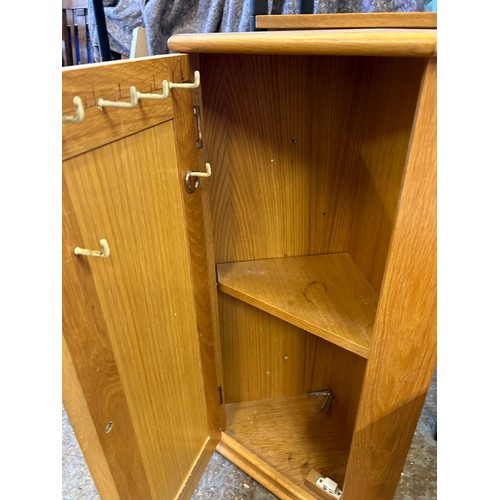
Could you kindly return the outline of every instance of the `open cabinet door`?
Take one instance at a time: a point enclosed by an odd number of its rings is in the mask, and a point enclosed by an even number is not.
[[[77,67],[63,70],[63,160],[62,173],[63,195],[63,401],[94,479],[102,498],[156,499],[189,498],[218,441],[220,433],[218,383],[215,360],[212,285],[208,269],[201,196],[202,187],[188,195],[183,183],[187,171],[197,170],[196,135],[191,88],[170,88],[162,82],[193,82],[187,57],[176,55]],[[138,103],[134,102],[132,86],[140,93]],[[119,102],[129,107],[115,107],[112,102]]]

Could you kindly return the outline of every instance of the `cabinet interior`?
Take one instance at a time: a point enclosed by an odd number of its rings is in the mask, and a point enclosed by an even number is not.
[[[203,133],[206,153],[215,173],[206,183],[211,211],[217,278],[223,388],[227,434],[292,481],[302,485],[312,467],[342,485],[350,447],[383,277],[405,166],[423,69],[426,61],[416,58],[200,54],[198,62],[203,81]],[[334,400],[330,414],[321,410],[322,398],[306,396],[309,392],[331,390]]]

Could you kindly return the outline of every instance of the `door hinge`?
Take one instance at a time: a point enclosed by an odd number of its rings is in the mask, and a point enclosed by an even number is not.
[[[223,405],[223,397],[222,386],[218,386],[219,400],[219,404],[222,405]]]
[[[201,109],[199,105],[193,107],[194,114],[196,123],[197,132],[196,145],[197,149],[199,149],[203,148],[202,128],[201,127]]]

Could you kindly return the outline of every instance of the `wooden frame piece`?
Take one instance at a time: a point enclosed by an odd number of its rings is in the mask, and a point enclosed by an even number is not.
[[[389,13],[351,13],[317,14],[267,15],[262,15],[256,16],[256,28],[260,29],[279,30],[315,29],[378,28],[396,28],[419,29],[424,28],[433,29],[437,28],[437,14],[430,12],[393,12]]]

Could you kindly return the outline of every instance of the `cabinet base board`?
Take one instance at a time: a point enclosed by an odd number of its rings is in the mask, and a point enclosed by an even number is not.
[[[223,431],[221,439],[217,447],[217,451],[280,499],[287,499],[314,500],[318,497],[313,496],[304,490],[271,467],[263,460],[240,444]]]
[[[306,486],[306,477],[311,469],[315,469],[342,485],[348,458],[350,443],[344,424],[340,410],[333,405],[331,414],[321,411],[322,401],[317,398],[301,395],[297,396],[227,404],[225,405],[227,426],[223,436],[219,451],[236,465],[281,498],[317,498]]]

